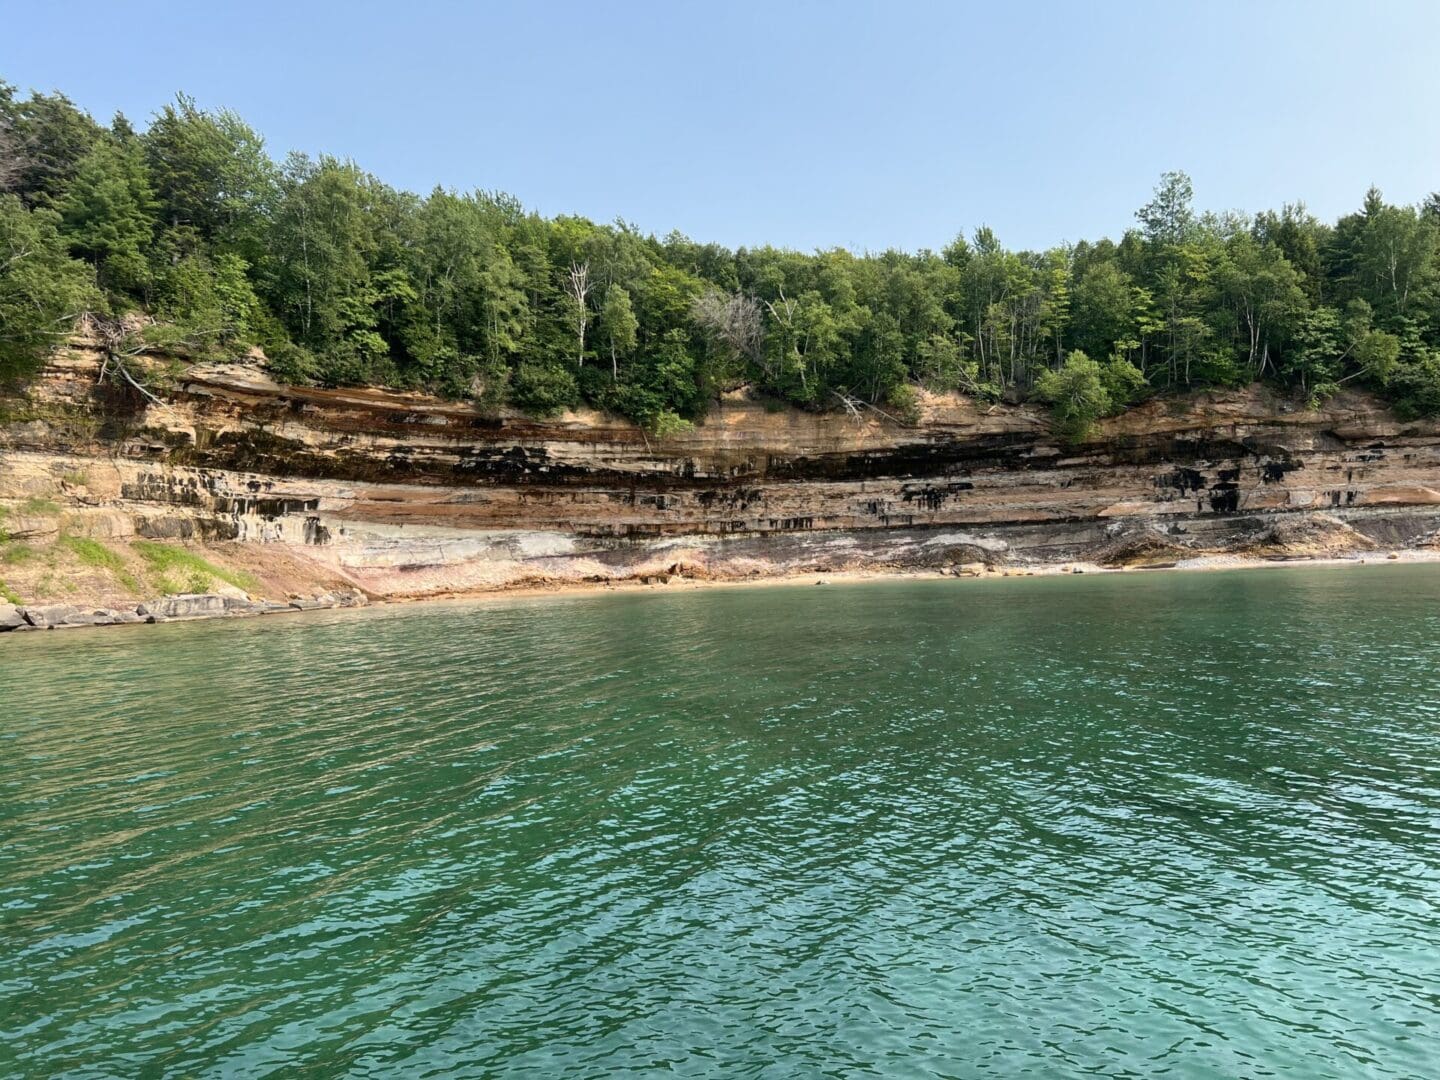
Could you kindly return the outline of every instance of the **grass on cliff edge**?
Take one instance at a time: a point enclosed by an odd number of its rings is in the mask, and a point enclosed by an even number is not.
[[[136,594],[142,593],[143,589],[139,581],[128,570],[121,556],[98,541],[92,539],[70,536],[62,536],[58,542],[70,550],[82,564],[109,572],[127,589]]]
[[[206,592],[212,579],[218,579],[248,593],[260,592],[259,582],[249,574],[218,567],[196,554],[183,548],[156,542],[143,540],[133,542],[132,547],[145,561],[157,584],[165,593],[192,592]],[[183,589],[175,585],[172,574],[186,574],[186,581]]]
[[[38,555],[36,549],[30,545],[16,541],[7,541],[0,536],[0,564],[11,565],[20,565],[34,560]]]

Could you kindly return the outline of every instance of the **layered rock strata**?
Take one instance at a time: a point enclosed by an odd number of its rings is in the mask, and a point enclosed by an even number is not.
[[[1261,387],[1152,402],[1104,422],[1078,446],[1055,437],[1044,411],[1030,406],[988,406],[958,397],[926,397],[913,427],[878,414],[809,414],[739,399],[722,401],[693,431],[659,441],[623,421],[584,411],[542,421],[399,392],[281,387],[251,365],[211,365],[149,372],[160,403],[98,380],[102,358],[83,342],[59,354],[23,396],[0,400],[0,501],[9,533],[43,539],[54,530],[120,544],[139,538],[204,545],[219,561],[238,559],[261,580],[354,588],[376,598],[446,594],[529,584],[690,577],[727,578],[861,568],[942,568],[963,563],[1032,565],[1081,560],[1113,565],[1154,562],[1217,551],[1275,555],[1424,546],[1440,531],[1440,424],[1401,421],[1368,394],[1351,390],[1312,411]]]

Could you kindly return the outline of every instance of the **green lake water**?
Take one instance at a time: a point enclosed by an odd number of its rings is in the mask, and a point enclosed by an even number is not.
[[[1440,566],[982,581],[927,581],[560,597],[0,637],[0,1076],[925,1077],[935,1076],[1420,1077],[1440,1075]]]

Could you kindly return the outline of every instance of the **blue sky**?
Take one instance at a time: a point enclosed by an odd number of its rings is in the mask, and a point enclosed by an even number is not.
[[[1190,172],[1201,208],[1257,210],[1300,199],[1327,220],[1354,208],[1372,182],[1395,201],[1414,202],[1440,187],[1440,2],[1269,2],[905,3],[816,2],[522,3],[354,2],[26,3],[0,1],[0,76],[23,88],[60,89],[102,119],[119,109],[138,122],[181,89],[208,106],[232,106],[264,134],[275,157],[294,149],[350,156],[391,184],[424,192],[435,185],[506,190],[545,213],[571,212],[724,243],[865,249],[940,247],[958,231],[988,223],[1009,246],[1039,247],[1124,231],[1164,169]]]

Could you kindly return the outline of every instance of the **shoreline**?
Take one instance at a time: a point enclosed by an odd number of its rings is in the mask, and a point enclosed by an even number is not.
[[[1209,572],[1277,568],[1330,568],[1440,564],[1440,550],[1399,549],[1392,551],[1362,551],[1316,555],[1278,555],[1273,557],[1228,555],[1202,555],[1168,562],[1109,567],[1082,560],[961,572],[928,569],[872,568],[768,574],[731,578],[670,577],[662,581],[619,579],[612,581],[534,582],[505,587],[354,600],[350,598],[281,604],[264,601],[233,607],[214,605],[199,613],[152,617],[130,616],[112,621],[65,623],[3,628],[0,638],[43,630],[77,630],[223,620],[268,615],[298,615],[317,611],[330,612],[428,604],[488,602],[562,596],[588,597],[604,595],[689,592],[707,589],[861,584],[866,582],[992,580],[1046,577]],[[60,605],[16,605],[17,611]],[[82,612],[93,609],[69,604]]]
[[[958,574],[943,570],[882,568],[800,572],[732,578],[672,578],[668,583],[647,583],[626,579],[609,582],[561,582],[377,600],[371,606],[439,601],[464,601],[568,595],[694,591],[711,588],[846,584],[907,580],[991,580],[1047,577],[1209,572],[1232,570],[1301,567],[1341,568],[1365,565],[1384,566],[1440,563],[1440,551],[1398,549],[1393,552],[1364,551],[1313,556],[1297,555],[1269,557],[1226,555],[1201,555],[1172,562],[1107,567],[1084,559],[1052,564],[1019,565],[980,572]]]

